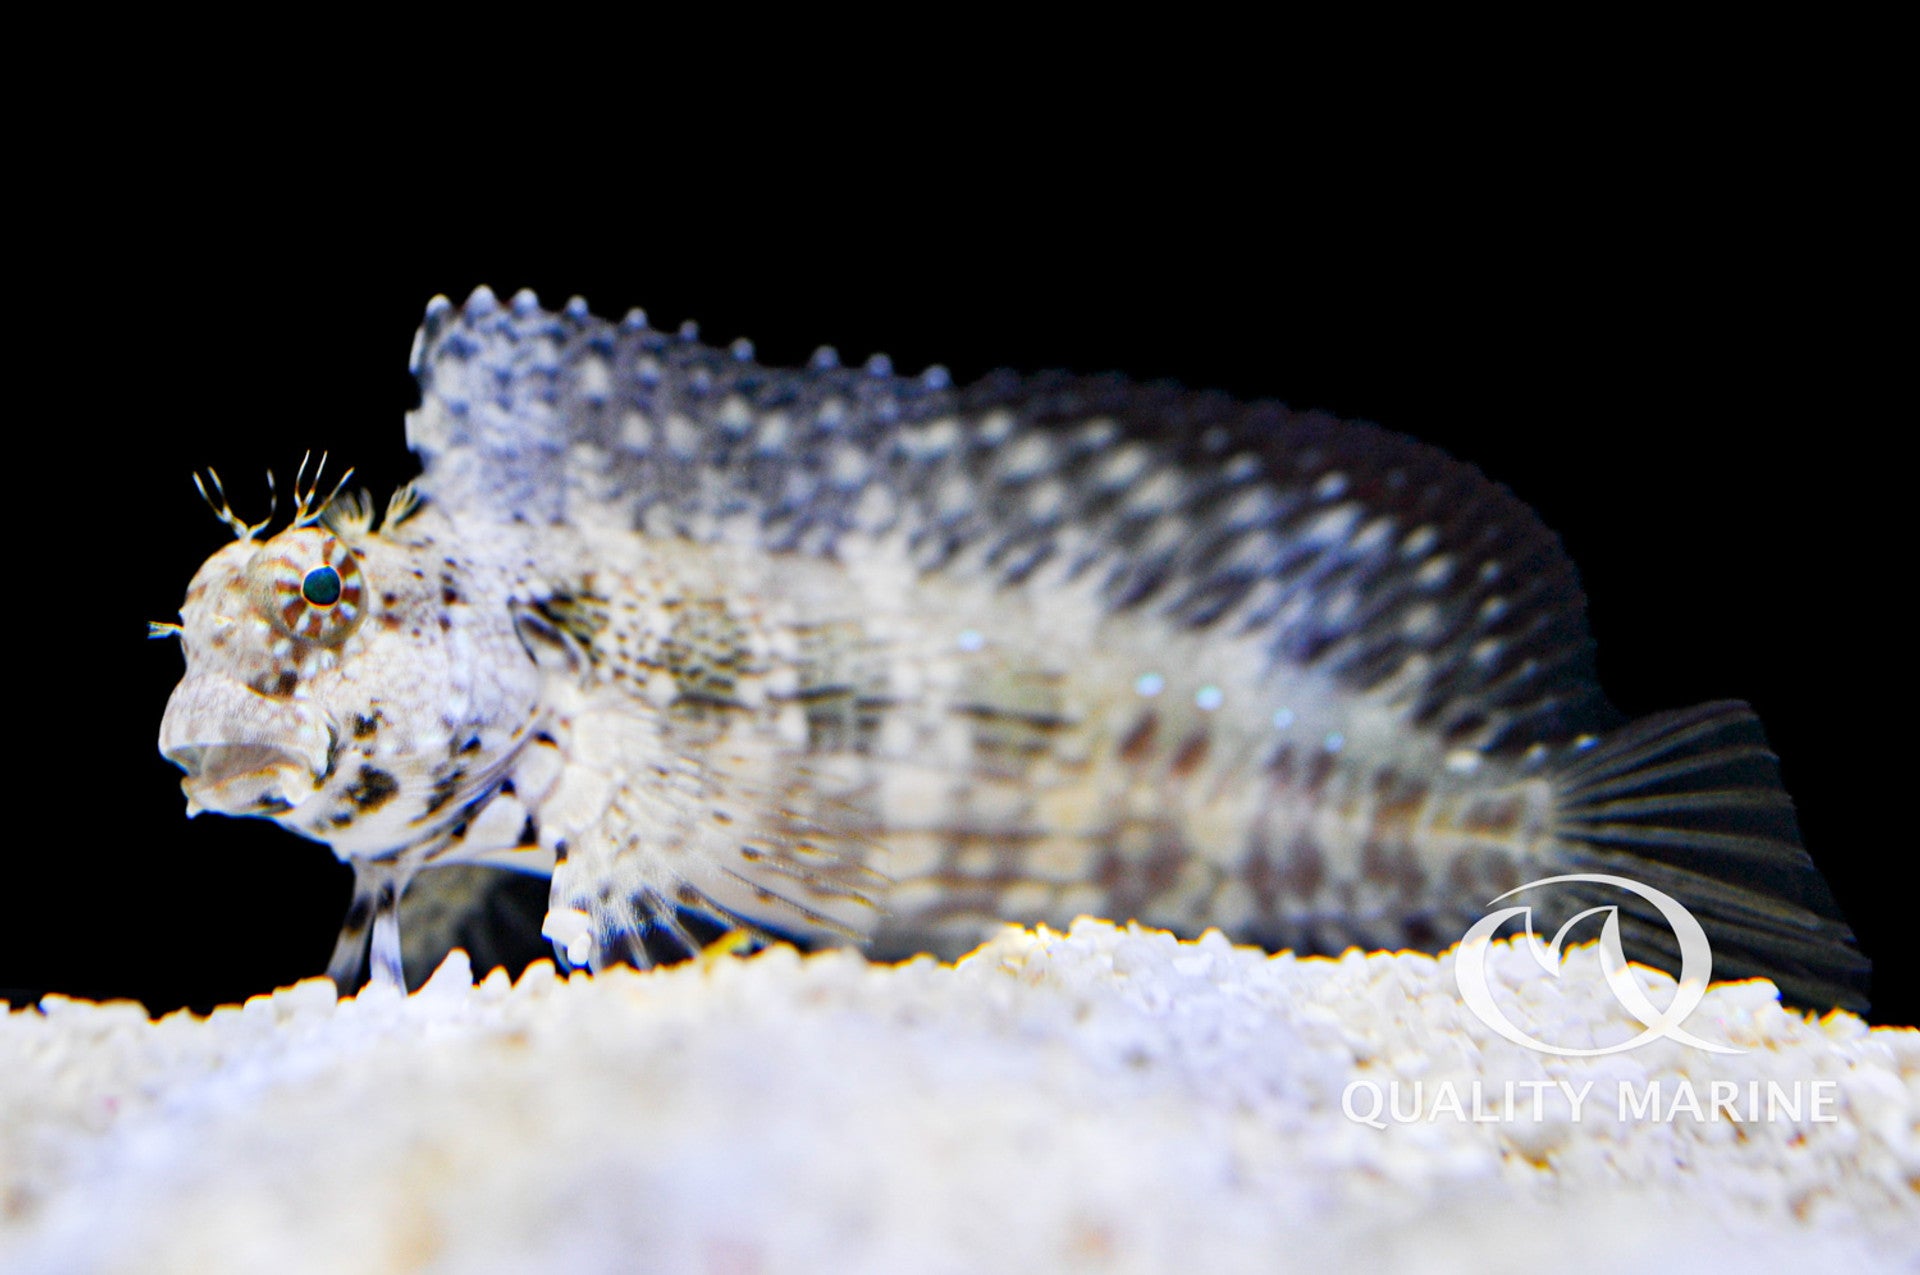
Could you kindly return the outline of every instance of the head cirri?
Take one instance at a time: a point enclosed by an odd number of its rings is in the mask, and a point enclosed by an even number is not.
[[[153,636],[179,636],[187,671],[169,699],[160,730],[159,751],[182,770],[189,816],[208,810],[228,815],[268,817],[302,835],[329,843],[341,856],[382,854],[429,837],[517,740],[520,723],[496,701],[479,705],[470,688],[484,671],[470,668],[471,632],[455,640],[438,596],[418,562],[433,546],[393,532],[419,507],[409,487],[395,494],[379,533],[365,494],[336,500],[351,470],[325,500],[316,499],[320,477],[303,490],[303,460],[291,526],[261,539],[268,521],[249,525],[231,513],[216,474],[207,502],[237,537],[205,561],[189,586],[178,625],[153,625]]]

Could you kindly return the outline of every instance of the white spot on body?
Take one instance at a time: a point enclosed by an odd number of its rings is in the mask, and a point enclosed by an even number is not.
[[[1426,556],[1438,542],[1439,536],[1436,528],[1430,524],[1426,524],[1412,530],[1403,542],[1401,552],[1407,559],[1414,559]]]
[[[1358,611],[1360,603],[1360,595],[1357,589],[1351,586],[1346,586],[1336,591],[1327,601],[1322,612],[1321,620],[1324,625],[1346,625]]]
[[[1189,541],[1192,535],[1192,528],[1186,520],[1175,516],[1164,516],[1158,518],[1138,546],[1137,556],[1142,559],[1149,559],[1168,552]]]
[[[1007,449],[1002,458],[1000,467],[1002,475],[1007,481],[1018,481],[1036,476],[1052,465],[1052,445],[1047,437],[1038,433],[1029,433]]]
[[[956,473],[947,476],[940,484],[935,496],[936,512],[943,518],[953,517],[965,512],[973,507],[973,487],[964,475]]]
[[[742,434],[751,426],[753,418],[748,404],[744,397],[738,394],[732,394],[721,404],[716,416],[716,422],[719,428],[730,434]]]
[[[1146,447],[1136,443],[1121,448],[1099,462],[1093,472],[1094,481],[1102,487],[1115,488],[1132,484],[1150,465],[1150,456]]]
[[[1431,603],[1421,603],[1410,608],[1402,620],[1401,628],[1404,635],[1414,639],[1424,638],[1433,632],[1439,617],[1438,607]]]
[[[1234,545],[1230,552],[1222,558],[1219,565],[1222,570],[1262,571],[1279,561],[1284,551],[1284,540],[1270,531],[1261,531],[1242,536]]]
[[[1143,514],[1159,512],[1171,504],[1179,492],[1181,485],[1178,475],[1172,470],[1163,468],[1155,472],[1131,490],[1125,498],[1123,504],[1125,511],[1131,514]]]
[[[1228,480],[1237,482],[1251,479],[1261,474],[1264,466],[1258,457],[1248,452],[1239,452],[1228,460],[1223,468],[1223,474]]]
[[[957,419],[946,417],[915,429],[903,431],[899,439],[899,446],[908,456],[922,460],[930,460],[946,454],[959,441],[960,429]]]
[[[805,746],[808,738],[807,722],[804,710],[799,705],[788,705],[780,713],[776,728],[782,739],[787,743],[797,748]]]
[[[910,756],[918,745],[919,726],[905,714],[895,713],[882,717],[880,733],[880,756]]]
[[[870,532],[879,531],[891,523],[898,514],[898,503],[892,494],[879,484],[871,484],[863,492],[854,512],[854,521]]]
[[[1262,912],[1258,899],[1250,887],[1239,881],[1230,880],[1220,890],[1208,908],[1207,919],[1209,929],[1228,933],[1239,932],[1254,921]]]
[[[1165,689],[1165,680],[1163,676],[1157,673],[1147,673],[1142,675],[1136,680],[1135,687],[1138,694],[1147,697],[1157,696]]]
[[[1348,503],[1331,507],[1307,520],[1301,527],[1299,534],[1310,542],[1322,545],[1332,545],[1346,542],[1361,515],[1358,505]]]
[[[689,460],[696,454],[700,436],[698,427],[692,419],[685,414],[676,412],[669,415],[665,423],[664,440],[667,450],[677,458]]]
[[[1250,526],[1268,522],[1277,516],[1283,504],[1271,489],[1263,485],[1245,487],[1220,506],[1219,517],[1223,524],[1233,527]]]
[[[1078,884],[1062,889],[1055,905],[1056,914],[1065,917],[1073,917],[1081,915],[1100,916],[1110,905],[1110,900],[1103,888],[1090,884]]]
[[[1101,417],[1089,421],[1079,427],[1074,436],[1076,445],[1082,448],[1093,450],[1102,449],[1108,446],[1118,434],[1118,427],[1111,418]]]
[[[981,441],[990,445],[1002,442],[1013,432],[1017,424],[1013,415],[1006,410],[996,410],[987,414],[982,420],[978,429],[978,437]]]
[[[1225,696],[1221,688],[1215,685],[1207,685],[1200,688],[1196,693],[1195,700],[1196,704],[1201,710],[1210,712],[1217,710],[1223,705]]]
[[[1036,485],[1029,494],[1027,500],[1028,511],[1031,517],[1040,522],[1050,521],[1059,516],[1066,503],[1067,489],[1064,483],[1057,479],[1049,479]]]
[[[778,454],[787,447],[792,427],[790,418],[785,412],[771,412],[761,420],[754,443],[755,451],[762,455]]]
[[[1352,547],[1358,553],[1371,554],[1383,549],[1390,538],[1395,526],[1393,519],[1387,516],[1380,516],[1368,522],[1354,539]]]
[[[953,859],[953,868],[960,876],[988,877],[996,867],[997,855],[993,847],[982,843],[965,846]]]
[[[864,480],[872,468],[868,459],[860,450],[849,444],[841,446],[833,452],[830,474],[832,482],[841,486],[852,486]]]
[[[650,450],[653,438],[653,430],[651,420],[639,411],[628,411],[622,415],[619,427],[620,440],[623,450],[638,455],[644,455]]]
[[[590,401],[603,402],[612,394],[611,368],[603,358],[589,357],[581,360],[577,365],[577,393]]]
[[[1034,882],[1023,882],[1004,888],[997,905],[1000,914],[1009,919],[1040,917],[1045,916],[1053,893],[1052,888],[1044,883]]]

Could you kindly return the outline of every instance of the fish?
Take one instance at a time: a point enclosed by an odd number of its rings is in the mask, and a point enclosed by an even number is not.
[[[352,865],[355,889],[328,971],[345,995],[363,977],[401,987],[453,938],[502,925],[509,881],[563,968],[646,967],[730,941],[857,945],[877,957],[962,953],[1007,922],[1064,926],[1083,913],[1298,952],[1450,946],[1498,896],[1545,876],[1614,874],[1666,891],[1702,921],[1721,975],[1770,977],[1795,1004],[1863,1008],[1870,966],[1806,850],[1758,717],[1727,700],[1625,721],[1601,692],[1577,572],[1557,539],[1513,493],[1432,446],[1368,423],[1125,377],[1001,372],[960,387],[940,368],[900,376],[883,357],[848,368],[825,348],[803,368],[763,367],[746,341],[719,349],[632,312],[618,321],[479,288],[462,304],[430,302],[409,362],[421,395],[405,433],[423,471],[384,505],[301,465],[287,527],[240,519],[213,470],[195,484],[235,537],[193,575],[177,621],[153,625],[186,659],[161,721],[159,751],[182,771],[188,811],[270,819]],[[1659,911],[1576,882],[1545,921],[1608,905],[1635,960],[1670,960],[1678,949]]]

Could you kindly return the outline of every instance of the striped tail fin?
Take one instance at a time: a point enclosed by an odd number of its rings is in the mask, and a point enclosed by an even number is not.
[[[1570,872],[1604,873],[1638,881],[1680,900],[1702,925],[1712,943],[1714,978],[1770,977],[1790,1003],[1813,1009],[1866,1009],[1870,961],[1859,950],[1831,892],[1801,844],[1797,820],[1758,719],[1744,702],[1722,701],[1635,721],[1562,761],[1555,770],[1557,865]],[[1652,906],[1621,892],[1598,887],[1567,912],[1599,904],[1617,905],[1629,956],[1673,969],[1679,953],[1676,939]]]

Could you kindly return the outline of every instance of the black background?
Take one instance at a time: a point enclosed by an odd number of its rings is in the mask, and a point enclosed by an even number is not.
[[[192,492],[190,470],[217,466],[243,515],[264,512],[264,468],[286,479],[309,446],[355,467],[380,496],[415,471],[402,436],[409,340],[429,296],[531,286],[552,306],[579,292],[604,316],[643,306],[659,327],[697,318],[709,342],[752,337],[763,362],[792,365],[826,342],[851,362],[883,350],[903,372],[942,362],[963,382],[999,366],[1121,371],[1370,419],[1436,443],[1511,487],[1562,535],[1583,576],[1606,691],[1631,715],[1729,696],[1750,700],[1767,724],[1807,839],[1878,967],[1876,1021],[1914,1022],[1904,901],[1882,868],[1906,857],[1904,758],[1885,741],[1913,733],[1905,661],[1886,654],[1909,579],[1908,538],[1894,539],[1894,423],[1864,388],[1892,354],[1876,316],[1878,250],[1854,234],[1843,170],[1771,148],[1584,149],[1555,164],[1524,148],[1473,165],[1441,148],[1425,163],[1314,174],[1240,149],[1224,157],[1125,141],[1092,155],[1059,137],[1017,156],[964,151],[877,173],[856,142],[786,165],[780,148],[719,155],[726,183],[694,182],[655,149],[625,183],[583,186],[574,170],[523,163],[441,172],[430,147],[401,175],[363,173],[343,154],[275,164],[242,152],[213,161],[133,146],[113,174],[52,198],[34,246],[31,333],[15,379],[48,395],[15,419],[14,831],[1,901],[0,995],[136,996],[157,1009],[235,1001],[321,970],[346,901],[349,874],[326,849],[254,820],[184,819],[176,772],[155,753],[156,726],[181,662],[173,644],[143,641],[145,621],[171,618],[198,562],[229,538]]]

